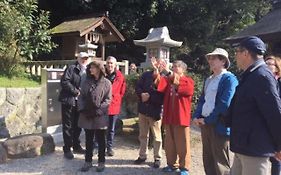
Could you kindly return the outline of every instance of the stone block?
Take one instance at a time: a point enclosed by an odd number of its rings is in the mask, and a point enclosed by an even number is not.
[[[41,133],[43,134],[32,134],[19,136],[12,138],[6,140],[3,144],[4,147],[7,151],[8,158],[30,158],[54,152],[55,148],[54,140],[53,139],[51,135],[46,133]]]
[[[9,138],[10,136],[8,129],[6,127],[2,127],[1,125],[0,130],[0,138]]]
[[[43,138],[43,144],[41,148],[41,155],[50,154],[48,153],[53,153],[55,150],[55,145],[53,137],[50,134],[46,133],[39,133],[41,134],[36,134],[39,136]]]
[[[6,88],[0,88],[0,107],[6,100]]]
[[[40,150],[43,144],[43,138],[39,136],[35,135],[21,135],[23,136],[19,136],[8,139],[3,143],[3,145],[7,151],[8,157],[9,158],[31,158],[40,155]]]
[[[6,102],[3,103],[0,107],[0,115],[4,115],[2,116],[6,117],[6,119],[11,115],[16,113],[17,111],[17,110],[16,106],[11,104],[6,101]]]
[[[22,103],[23,102],[23,98],[25,93],[24,94],[25,90],[22,88],[7,88],[6,100],[10,103],[14,105],[18,105]]]
[[[7,161],[7,153],[6,149],[2,146],[2,143],[0,143],[0,164],[6,163]]]

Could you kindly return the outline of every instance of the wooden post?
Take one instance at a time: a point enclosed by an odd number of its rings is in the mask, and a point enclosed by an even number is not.
[[[129,61],[127,60],[122,60],[122,61],[124,64],[125,70],[124,71],[125,75],[128,75],[129,73]]]
[[[102,46],[102,49],[101,47],[102,51],[101,49],[101,55],[103,62],[105,59],[105,42],[103,36],[100,37],[100,42]]]

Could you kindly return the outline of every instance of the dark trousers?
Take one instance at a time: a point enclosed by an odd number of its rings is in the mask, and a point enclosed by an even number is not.
[[[76,107],[68,105],[62,104],[61,108],[62,116],[62,125],[63,133],[64,145],[63,149],[65,153],[66,152],[70,151],[71,147],[74,149],[79,148],[80,146],[80,142],[79,137],[81,132],[81,128],[78,127],[78,122],[79,114]]]
[[[281,175],[281,161],[276,160],[274,157],[270,157],[270,161],[272,165],[271,171],[271,175]]]
[[[109,124],[107,132],[107,148],[108,150],[112,149],[113,145],[113,143],[115,132],[115,127],[118,117],[118,115],[110,115],[109,118]]]
[[[101,129],[91,130],[85,129],[86,139],[86,148],[85,161],[88,162],[92,162],[93,150],[93,140],[94,136],[96,137],[96,141],[97,141],[99,146],[98,147],[98,163],[104,163],[105,161],[105,148],[106,140],[105,142],[106,136],[106,130]]]
[[[203,148],[203,160],[204,168],[206,175],[222,175],[229,174],[230,170],[229,148],[229,139],[225,136],[219,135],[215,130],[214,126],[212,125],[204,125],[202,126],[201,127],[201,133]]]

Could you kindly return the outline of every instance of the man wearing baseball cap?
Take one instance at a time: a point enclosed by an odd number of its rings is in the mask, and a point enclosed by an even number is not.
[[[220,114],[225,112],[230,104],[232,98],[234,94],[236,86],[238,85],[238,81],[234,74],[226,70],[230,67],[230,62],[228,56],[228,52],[224,49],[220,48],[216,48],[213,52],[206,54],[206,58],[208,62],[212,75],[208,77],[204,83],[204,88],[197,104],[197,107],[193,115],[193,123],[201,128],[201,132],[203,148],[203,158],[204,168],[206,175],[222,175],[229,174],[230,169],[229,150],[229,139],[230,129],[225,127],[219,118]]]
[[[263,41],[259,38],[255,36],[250,36],[242,40],[237,46],[235,53],[237,65],[243,72],[241,77],[233,99],[229,108],[226,114],[226,124],[231,127],[230,142],[230,149],[235,153],[233,165],[231,168],[231,174],[236,175],[268,175],[270,171],[269,157],[276,156],[279,160],[281,156],[281,102],[277,88],[277,82],[263,60],[263,56],[266,51],[266,47]]]

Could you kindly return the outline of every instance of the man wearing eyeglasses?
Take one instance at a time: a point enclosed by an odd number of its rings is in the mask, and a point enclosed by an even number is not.
[[[230,149],[235,153],[233,165],[231,168],[231,175],[268,175],[270,171],[269,157],[276,156],[279,160],[281,157],[281,102],[277,88],[277,83],[264,61],[263,56],[266,51],[266,47],[264,43],[260,38],[253,36],[246,38],[239,43],[235,54],[237,65],[243,72],[236,90],[234,97],[228,110],[226,116],[227,119],[226,124],[231,127],[230,142]]]

